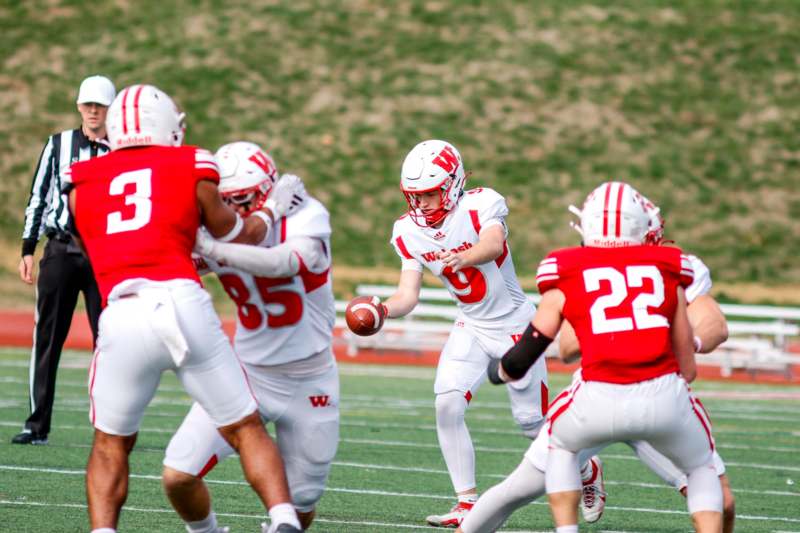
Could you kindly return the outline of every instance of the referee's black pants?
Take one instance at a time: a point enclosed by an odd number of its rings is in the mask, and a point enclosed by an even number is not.
[[[101,310],[101,299],[89,261],[74,242],[63,236],[49,238],[39,265],[39,276],[37,284],[36,318],[30,377],[30,404],[31,414],[25,422],[25,428],[35,434],[44,437],[48,435],[50,430],[57,371],[62,349],[68,333],[79,293],[83,292],[89,321],[95,342],[97,337],[98,321]]]

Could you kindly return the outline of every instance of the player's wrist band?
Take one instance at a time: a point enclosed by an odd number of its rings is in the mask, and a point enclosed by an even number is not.
[[[249,216],[254,216],[260,219],[264,222],[268,229],[268,230],[272,227],[273,221],[272,217],[265,212],[260,210],[254,212]]]
[[[552,343],[553,339],[545,335],[537,329],[532,324],[528,324],[528,326],[518,342],[507,351],[502,358],[501,362],[502,368],[506,375],[513,380],[521,379],[545,351],[548,346]]]
[[[223,242],[229,242],[236,238],[241,232],[244,226],[244,223],[241,217],[238,213],[235,213],[236,219],[234,226],[227,234],[217,239],[218,241]]]

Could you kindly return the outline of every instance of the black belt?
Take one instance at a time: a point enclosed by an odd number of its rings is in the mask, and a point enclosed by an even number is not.
[[[70,234],[66,232],[53,229],[48,229],[46,232],[46,236],[51,239],[53,239],[63,243],[67,243],[71,242],[72,238]]]

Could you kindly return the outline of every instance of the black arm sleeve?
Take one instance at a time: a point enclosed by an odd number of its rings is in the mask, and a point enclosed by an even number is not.
[[[506,352],[501,360],[502,367],[505,373],[513,380],[517,380],[523,377],[544,352],[548,346],[552,343],[553,339],[546,336],[536,329],[532,324],[529,324],[519,341]]]

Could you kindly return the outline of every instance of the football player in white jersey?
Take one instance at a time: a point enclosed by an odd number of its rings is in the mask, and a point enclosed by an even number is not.
[[[301,204],[291,207],[285,217],[277,219],[260,246],[231,245],[200,236],[196,248],[237,306],[238,314],[234,348],[246,372],[263,420],[275,423],[278,446],[284,461],[293,503],[304,530],[311,524],[317,502],[321,498],[338,443],[339,421],[339,382],[337,368],[331,349],[335,312],[330,273],[331,266],[329,213],[317,199],[306,196]],[[187,523],[187,532],[198,533],[225,531],[216,525],[207,488],[202,479],[217,463],[234,452],[219,435],[205,411],[196,402],[168,446],[164,460],[164,486],[170,501]],[[242,213],[249,213],[270,202],[269,193],[278,176],[273,159],[256,144],[236,142],[221,147],[215,155],[221,177],[220,192],[226,202]],[[300,179],[284,175],[281,179]]]
[[[499,358],[515,341],[535,314],[535,308],[522,291],[516,276],[507,241],[506,217],[508,209],[504,198],[491,188],[480,188],[464,191],[465,172],[461,156],[452,144],[439,140],[429,140],[420,143],[409,152],[402,166],[401,187],[408,204],[408,213],[395,222],[391,241],[403,264],[397,291],[378,308],[389,317],[401,317],[411,312],[419,300],[423,269],[427,268],[440,278],[458,305],[459,314],[441,354],[434,386],[437,433],[441,450],[458,500],[450,512],[427,517],[428,524],[444,527],[457,527],[477,499],[474,447],[464,419],[468,404],[486,377],[486,366],[491,358]],[[543,359],[533,367],[523,379],[508,386],[512,414],[525,436],[534,438],[542,425],[547,408],[548,395],[546,367]]]
[[[533,501],[545,492],[544,473],[547,461],[547,453],[549,441],[547,432],[543,431],[531,445],[517,469],[506,480],[488,490],[475,506],[460,530],[466,533],[476,533],[496,530],[518,508]],[[697,256],[688,255],[695,276],[692,284],[685,290],[688,318],[693,330],[696,353],[709,353],[727,339],[728,333],[726,320],[718,304],[709,293],[712,285],[709,269]],[[687,478],[671,461],[645,441],[632,441],[628,443],[643,463],[666,482],[686,496]],[[732,533],[735,519],[735,501],[725,470],[725,466],[718,452],[714,450],[713,461],[721,482],[723,494],[723,533]],[[581,507],[584,518],[587,522],[596,522],[602,515],[606,496],[603,486],[595,484],[584,488]],[[559,355],[562,360],[573,361],[580,357],[580,348],[574,329],[566,321],[559,332]],[[658,245],[664,244],[663,230],[664,222],[658,207],[642,196],[650,216],[650,230],[646,238],[647,244]],[[578,454],[583,459],[594,455],[597,451],[589,449]]]

